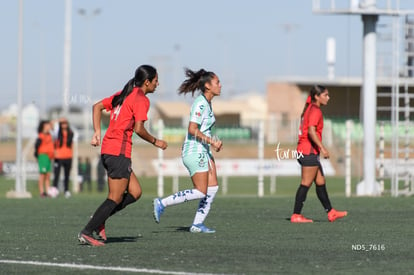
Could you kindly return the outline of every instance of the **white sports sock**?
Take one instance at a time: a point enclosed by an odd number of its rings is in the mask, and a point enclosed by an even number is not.
[[[187,201],[199,199],[204,198],[206,195],[198,190],[196,189],[189,189],[181,191],[162,199],[161,201],[164,207],[170,206],[182,203]]]
[[[210,186],[212,187],[208,187],[207,194],[204,198],[200,200],[199,206],[194,219],[193,224],[202,224],[206,218],[210,210],[211,206],[211,205],[218,190],[218,186]]]

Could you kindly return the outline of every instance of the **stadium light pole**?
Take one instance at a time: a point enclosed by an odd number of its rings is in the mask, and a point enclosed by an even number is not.
[[[23,177],[22,135],[23,126],[22,123],[23,96],[23,30],[23,0],[19,0],[19,6],[18,29],[18,53],[17,76],[17,126],[16,149],[16,172],[15,190],[9,191],[6,195],[6,197],[13,198],[30,198],[31,194],[26,191],[26,186]]]
[[[69,112],[70,94],[69,96],[70,88],[70,80],[71,58],[71,38],[72,24],[71,20],[72,12],[72,0],[65,0],[65,13],[64,36],[64,42],[63,65],[63,88],[62,86],[63,91],[62,114],[64,117],[68,117]]]
[[[18,65],[17,88],[17,128],[16,151],[16,184],[15,188],[16,193],[20,193],[24,190],[20,190],[23,183],[22,180],[22,113],[21,111],[23,107],[22,101],[23,83],[23,0],[19,0],[19,16],[18,39]]]
[[[178,88],[180,85],[180,76],[182,72],[181,64],[181,55],[180,57],[181,51],[181,45],[177,43],[173,45],[174,55],[174,60],[173,79],[173,83],[172,92],[173,90],[176,97],[177,95]]]
[[[287,73],[290,75],[292,72],[292,66],[293,62],[291,54],[292,41],[291,36],[292,32],[296,29],[300,28],[300,26],[296,24],[292,23],[286,23],[281,25],[282,28],[286,34],[287,47],[286,58],[287,61],[286,62]]]
[[[92,43],[91,38],[92,34],[91,32],[90,21],[93,17],[97,16],[101,13],[101,9],[98,8],[89,13],[84,9],[82,8],[78,10],[78,14],[86,19],[86,36],[87,42],[86,40],[87,46],[87,75],[86,73],[87,79],[87,93],[86,100],[82,103],[85,105],[84,112],[85,116],[87,116],[84,122],[84,139],[88,139],[90,131],[89,132],[90,126],[90,119],[92,115],[90,106],[89,105],[89,100],[92,100],[93,86],[92,63]]]
[[[85,18],[87,22],[86,26],[87,46],[87,94],[89,98],[92,97],[93,87],[92,66],[92,43],[91,38],[92,34],[91,32],[90,21],[93,17],[98,16],[101,12],[101,10],[102,9],[98,8],[89,13],[84,9],[78,9],[78,13],[80,16]]]

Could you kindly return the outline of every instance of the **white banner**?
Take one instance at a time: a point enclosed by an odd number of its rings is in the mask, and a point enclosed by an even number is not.
[[[257,176],[259,172],[259,161],[256,159],[216,159],[217,176]],[[291,159],[285,159],[281,160],[273,159],[265,159],[262,166],[263,172],[265,176],[301,176],[301,168],[297,160]],[[182,163],[181,158],[176,158],[174,159],[164,159],[161,166],[158,165],[158,160],[153,160],[152,165],[156,171],[160,167],[162,167],[162,172],[164,176],[188,176],[188,171]],[[321,161],[324,172],[326,176],[332,176],[336,174],[334,169],[329,160],[323,159]]]
[[[33,161],[29,161],[25,163],[22,168],[24,173],[25,173],[27,179],[37,179],[39,175],[39,172],[38,163]],[[3,172],[5,176],[11,178],[15,178],[16,176],[16,163],[14,162],[3,162],[2,166]]]

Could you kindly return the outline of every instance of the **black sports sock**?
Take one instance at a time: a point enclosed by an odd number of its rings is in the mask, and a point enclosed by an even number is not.
[[[91,235],[94,230],[104,223],[114,209],[116,208],[117,204],[113,200],[107,199],[106,199],[98,208],[88,223],[82,231],[82,233],[89,235]]]
[[[325,209],[326,212],[329,212],[332,208],[331,203],[329,199],[326,187],[326,184],[322,184],[324,185],[316,185],[316,192],[319,199]]]
[[[123,209],[128,205],[135,202],[136,201],[135,197],[134,197],[129,193],[125,193],[123,197],[123,199],[121,203],[117,205],[115,209],[111,212],[111,216],[115,214],[117,212]]]
[[[309,189],[310,188],[301,184],[297,190],[296,195],[294,209],[293,213],[296,214],[300,214],[302,210],[304,201],[306,200],[307,193]]]

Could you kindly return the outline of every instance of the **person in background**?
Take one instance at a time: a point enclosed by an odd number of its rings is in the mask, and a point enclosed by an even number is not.
[[[88,188],[88,192],[91,192],[91,165],[88,157],[85,157],[85,162],[82,157],[78,157],[78,169],[80,188],[80,192],[82,192]]]
[[[63,168],[64,172],[64,192],[65,198],[70,198],[71,194],[69,190],[69,183],[70,173],[72,165],[73,147],[73,140],[74,134],[70,127],[68,121],[64,118],[60,118],[58,125],[58,129],[54,129],[56,134],[54,144],[55,142],[55,151],[54,174],[54,179],[53,184],[57,189],[59,181],[61,168]]]
[[[52,161],[54,157],[54,150],[53,139],[51,133],[52,126],[50,122],[46,120],[42,120],[39,124],[38,129],[38,136],[36,140],[35,145],[34,155],[38,161],[39,171],[39,175],[38,184],[39,192],[41,197],[47,197],[50,185],[50,175],[52,167]]]
[[[91,192],[92,189],[91,184],[91,163],[89,157],[85,157],[85,161],[82,164],[82,177],[83,175],[82,184],[83,188],[87,188],[86,187],[87,184],[88,192]]]
[[[82,157],[78,157],[78,177],[79,191],[82,192],[83,190],[84,173],[84,165],[83,159]]]
[[[92,138],[91,145],[96,146],[101,145],[101,112],[105,109],[110,112],[110,120],[108,128],[102,141],[101,154],[101,158],[108,175],[108,194],[107,198],[97,209],[87,224],[78,235],[78,239],[80,243],[95,246],[103,246],[105,243],[92,236],[95,231],[101,239],[106,240],[105,223],[110,216],[123,209],[130,204],[134,203],[140,198],[142,193],[141,186],[136,176],[131,167],[132,137],[134,132],[141,138],[154,146],[163,150],[167,148],[167,142],[157,139],[147,131],[144,125],[148,118],[147,114],[149,110],[150,104],[147,94],[154,93],[158,85],[158,75],[156,69],[149,65],[142,65],[136,69],[134,77],[128,81],[123,90],[94,104],[93,107],[93,121],[94,133]]]
[[[197,211],[190,229],[191,233],[215,233],[214,229],[209,228],[204,225],[204,221],[208,214],[218,189],[218,183],[215,162],[211,150],[212,147],[218,153],[222,148],[222,141],[212,136],[211,132],[215,122],[215,117],[212,108],[212,99],[221,94],[221,84],[218,77],[215,73],[201,69],[197,72],[187,69],[185,71],[187,78],[179,88],[179,94],[183,94],[192,93],[193,97],[196,90],[202,91],[199,96],[195,99],[191,107],[189,123],[186,137],[182,149],[182,160],[189,172],[194,188],[181,191],[164,198],[155,198],[153,201],[153,215],[156,223],[160,223],[160,217],[166,207],[183,203],[192,200],[200,200]]]
[[[320,107],[327,105],[330,98],[328,89],[320,85],[314,85],[311,89],[302,113],[298,140],[297,151],[303,155],[297,160],[301,166],[301,182],[296,193],[294,208],[293,213],[290,219],[292,223],[309,223],[314,221],[304,217],[301,213],[308,190],[314,181],[316,185],[316,194],[327,214],[328,220],[332,222],[340,218],[347,216],[347,211],[338,211],[332,208],[326,187],[326,181],[320,160],[320,153],[325,158],[329,158],[329,153],[322,143],[323,117]]]
[[[103,165],[102,160],[100,157],[97,166],[97,190],[98,192],[102,192],[104,191],[105,183],[106,183],[105,179],[106,173],[105,168]]]

